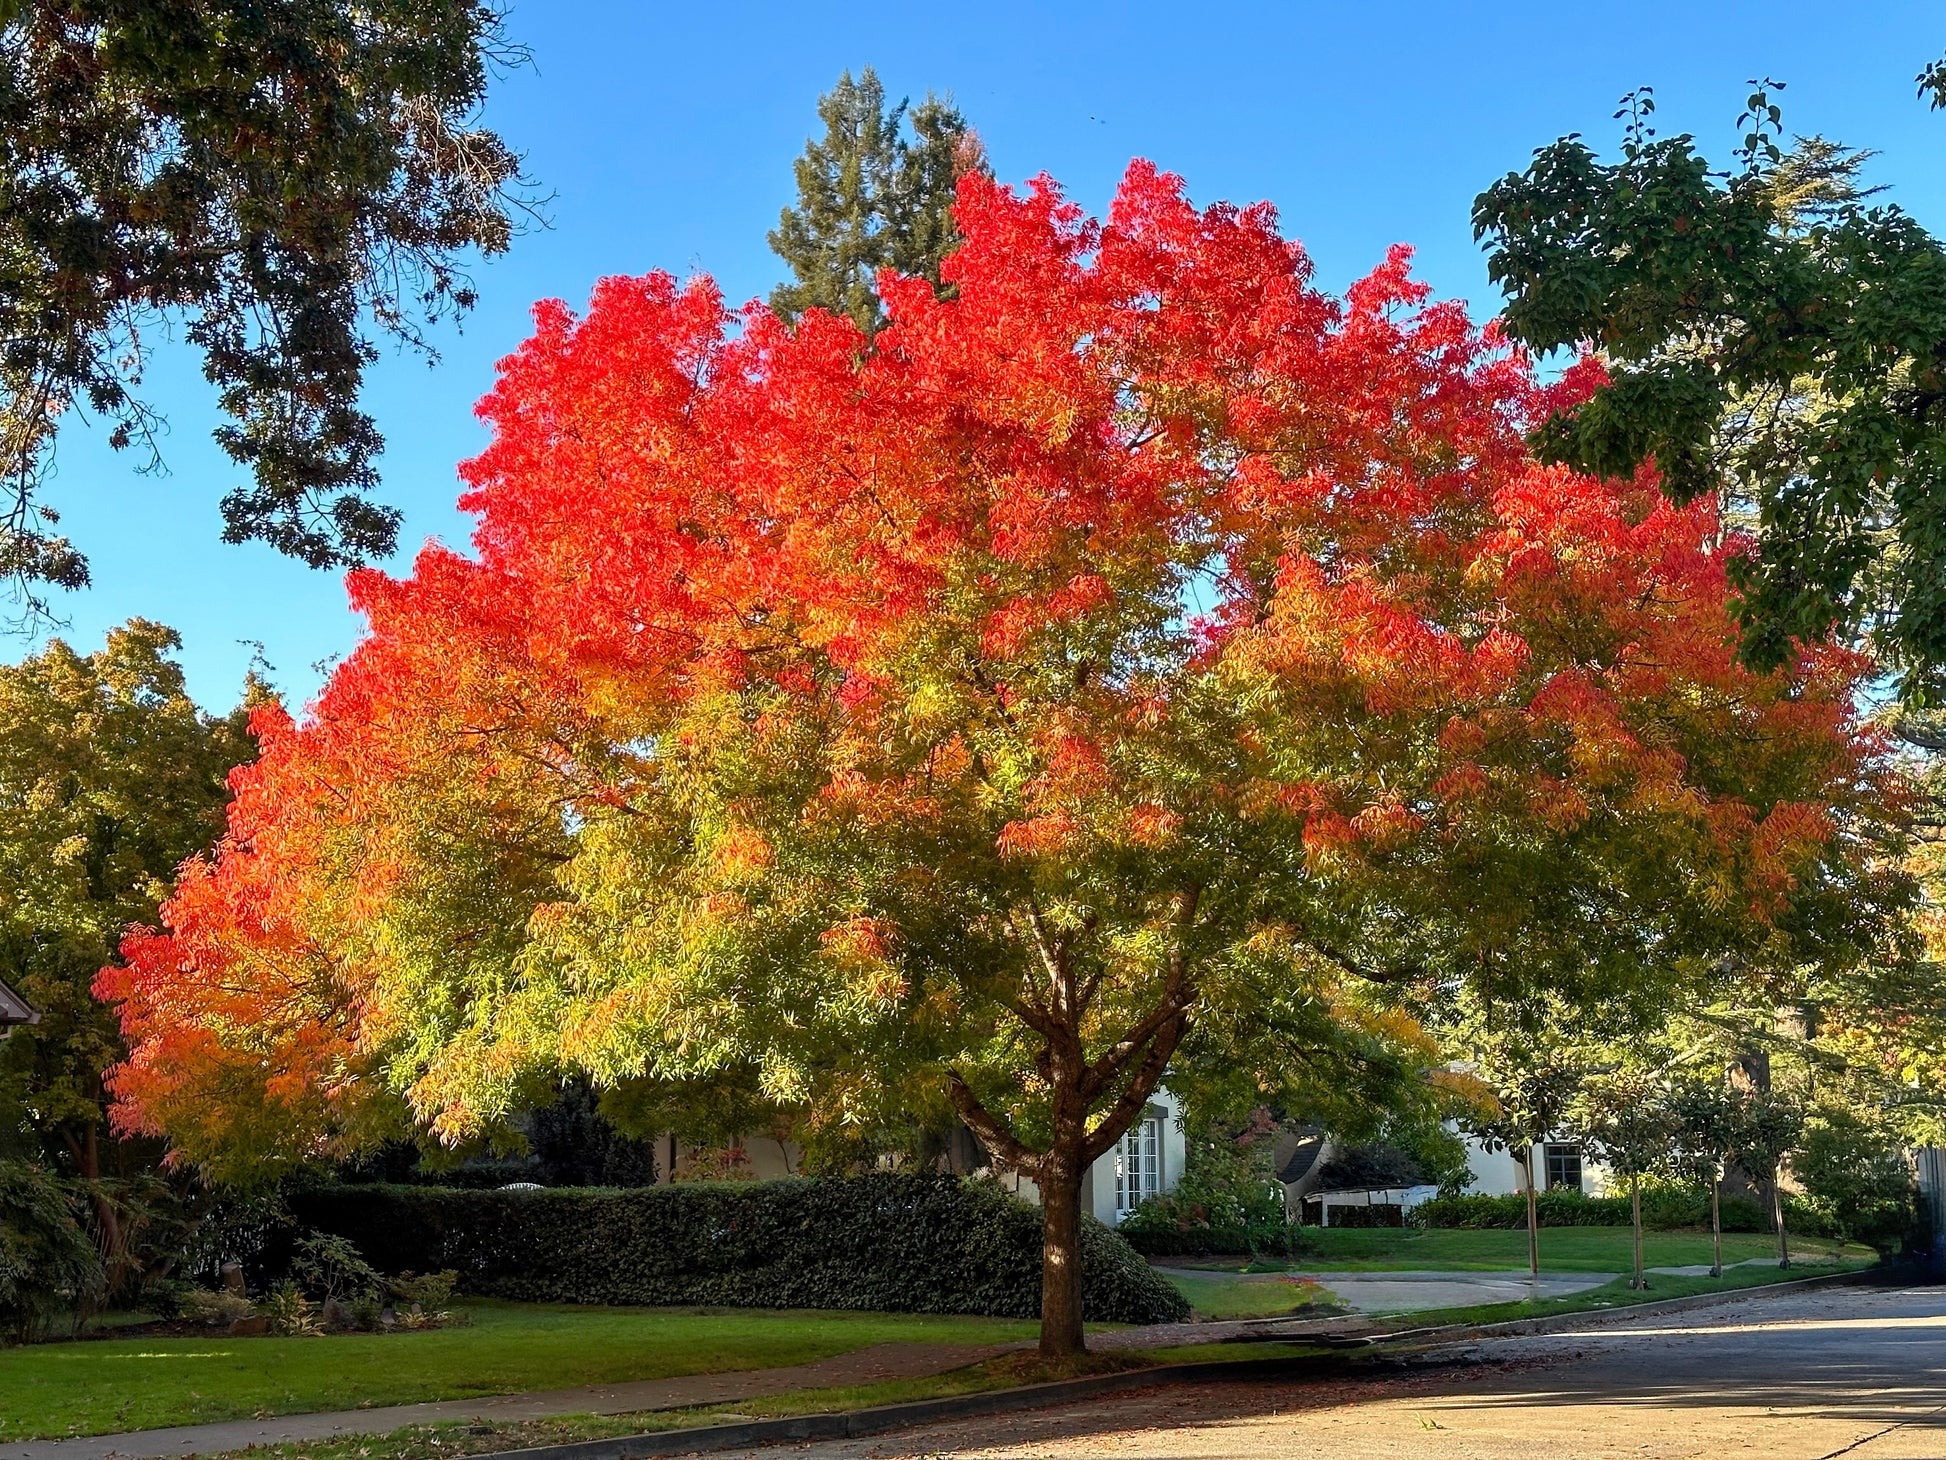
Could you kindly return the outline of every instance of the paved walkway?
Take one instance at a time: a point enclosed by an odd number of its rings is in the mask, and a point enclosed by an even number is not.
[[[845,1386],[935,1375],[975,1363],[1013,1347],[896,1342],[879,1344],[803,1365],[686,1376],[545,1392],[244,1420],[53,1441],[0,1442],[0,1460],[158,1460],[294,1441],[320,1440],[347,1434],[384,1434],[407,1426],[443,1422],[510,1422],[567,1414],[627,1414],[723,1403],[810,1388]]]

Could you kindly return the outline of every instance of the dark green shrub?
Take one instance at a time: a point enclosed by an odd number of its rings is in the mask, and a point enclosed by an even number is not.
[[[1519,1193],[1503,1195],[1472,1194],[1435,1198],[1416,1207],[1411,1215],[1414,1224],[1426,1227],[1515,1229],[1527,1226],[1525,1197]],[[1624,1197],[1591,1198],[1574,1189],[1560,1189],[1538,1193],[1536,1201],[1538,1222],[1543,1226],[1624,1226],[1632,1224],[1630,1202]]]
[[[95,1247],[78,1216],[79,1200],[75,1190],[33,1165],[0,1159],[0,1338],[32,1339],[43,1335],[54,1316],[79,1310],[103,1292],[106,1276]]]
[[[1517,1229],[1526,1227],[1525,1196],[1472,1194],[1434,1199],[1413,1210],[1412,1223],[1424,1227]],[[1626,1195],[1594,1198],[1570,1189],[1541,1192],[1537,1198],[1537,1213],[1541,1226],[1628,1226],[1632,1223],[1630,1201]],[[1644,1226],[1654,1229],[1709,1227],[1709,1193],[1645,1180],[1643,1194]],[[1767,1224],[1763,1208],[1753,1197],[1732,1194],[1721,1199],[1723,1230],[1730,1232],[1764,1231]]]
[[[296,1241],[291,1275],[305,1292],[322,1303],[344,1303],[364,1295],[377,1294],[384,1286],[384,1278],[363,1260],[355,1246],[344,1237],[320,1233],[310,1233]]]
[[[1726,1232],[1752,1233],[1765,1231],[1768,1224],[1763,1206],[1755,1197],[1740,1194],[1723,1196],[1720,1201],[1720,1217],[1722,1230]]]
[[[1642,1212],[1645,1227],[1658,1230],[1701,1227],[1710,1225],[1708,1190],[1653,1176],[1642,1178]]]
[[[1126,1237],[1198,1230],[1236,1233],[1283,1228],[1287,1223],[1283,1187],[1274,1177],[1272,1141],[1276,1128],[1264,1111],[1239,1133],[1221,1125],[1191,1127],[1187,1130],[1184,1172],[1173,1190],[1147,1199],[1115,1229]]]
[[[1401,1205],[1389,1203],[1379,1203],[1366,1206],[1333,1206],[1330,1211],[1329,1223],[1332,1228],[1401,1228],[1407,1225],[1405,1210]]]
[[[857,1177],[718,1184],[689,1183],[624,1190],[572,1189],[491,1192],[388,1185],[328,1187],[292,1196],[290,1206],[304,1225],[349,1238],[373,1267],[390,1272],[455,1270],[466,1292],[528,1301],[935,1312],[1034,1317],[1040,1306],[1041,1234],[1039,1211],[990,1182],[879,1173]],[[1084,1313],[1091,1320],[1141,1323],[1186,1318],[1188,1304],[1128,1244],[1093,1219],[1084,1219],[1082,1234]]]
[[[1810,1128],[1792,1162],[1792,1171],[1805,1193],[1791,1204],[1786,1223],[1808,1233],[1865,1242],[1884,1254],[1895,1251],[1916,1222],[1915,1187],[1903,1153],[1893,1138],[1844,1112],[1828,1113]]]

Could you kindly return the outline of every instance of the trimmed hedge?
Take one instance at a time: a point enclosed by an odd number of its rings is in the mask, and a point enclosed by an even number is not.
[[[1335,1205],[1329,1209],[1329,1226],[1334,1229],[1352,1228],[1357,1229],[1400,1229],[1409,1225],[1404,1208],[1398,1203],[1374,1203],[1365,1206]]]
[[[1513,1229],[1526,1227],[1526,1208],[1524,1195],[1465,1194],[1431,1199],[1412,1210],[1411,1221],[1421,1227]],[[1625,1196],[1592,1198],[1574,1189],[1538,1192],[1536,1202],[1539,1224],[1544,1227],[1587,1226],[1631,1226],[1631,1201]],[[1709,1204],[1706,1194],[1667,1190],[1643,1193],[1644,1227],[1663,1229],[1709,1225]],[[1762,1231],[1765,1225],[1760,1206],[1746,1196],[1725,1196],[1720,1206],[1724,1231]]]
[[[478,1191],[395,1185],[335,1186],[292,1195],[292,1214],[304,1225],[350,1239],[370,1264],[384,1272],[456,1270],[465,1292],[524,1301],[930,1312],[1028,1318],[1040,1313],[1041,1225],[1039,1210],[988,1181],[877,1173],[854,1177],[609,1189]],[[1091,1218],[1082,1218],[1083,1316],[1092,1321],[1144,1323],[1187,1318],[1187,1301],[1122,1239]]]

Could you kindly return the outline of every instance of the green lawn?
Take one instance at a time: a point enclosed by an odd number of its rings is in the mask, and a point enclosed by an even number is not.
[[[1214,1272],[1206,1277],[1170,1272],[1169,1279],[1189,1301],[1199,1317],[1212,1320],[1289,1316],[1307,1311],[1324,1317],[1342,1311],[1318,1285],[1293,1276],[1281,1281],[1241,1281],[1232,1274]]]
[[[271,1414],[343,1409],[802,1363],[884,1341],[1001,1342],[1034,1337],[1037,1325],[1022,1321],[865,1313],[644,1310],[485,1303],[471,1306],[472,1326],[425,1332],[290,1339],[144,1338],[81,1341],[0,1349],[0,1441],[112,1432]]]
[[[1473,1270],[1517,1270],[1528,1266],[1525,1230],[1306,1228],[1307,1249],[1297,1261],[1260,1264],[1260,1270],[1289,1267],[1298,1271]],[[1630,1268],[1631,1232],[1627,1227],[1544,1227],[1538,1236],[1543,1271],[1620,1272]],[[1711,1262],[1710,1233],[1684,1230],[1645,1233],[1646,1266],[1675,1266]],[[1870,1249],[1821,1239],[1792,1237],[1792,1257],[1809,1265],[1844,1260],[1870,1261],[1874,1256]],[[1769,1234],[1725,1233],[1723,1250],[1725,1263],[1775,1256],[1775,1238]]]

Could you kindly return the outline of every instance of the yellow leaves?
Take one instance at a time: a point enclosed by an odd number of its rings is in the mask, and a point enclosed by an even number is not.
[[[820,956],[840,974],[845,995],[862,1008],[891,1009],[902,1003],[909,991],[908,982],[893,960],[892,951],[897,929],[885,920],[859,915],[824,931],[820,936]]]
[[[1455,1113],[1461,1110],[1483,1121],[1497,1119],[1502,1113],[1501,1102],[1488,1084],[1471,1071],[1437,1068],[1429,1073],[1429,1081],[1437,1091],[1448,1099]]]
[[[757,829],[743,824],[734,824],[717,838],[712,849],[712,861],[717,875],[727,884],[734,886],[757,882],[775,863],[775,851],[770,841]]]

